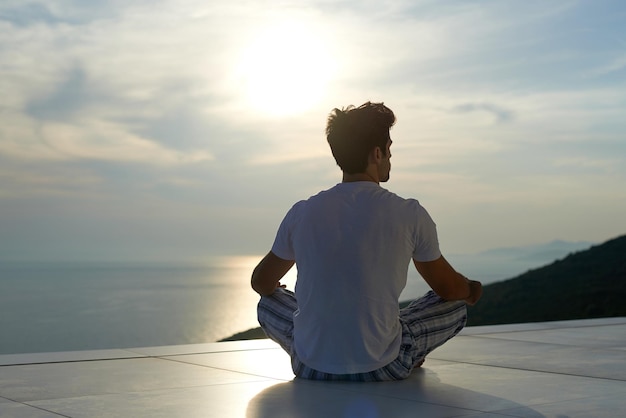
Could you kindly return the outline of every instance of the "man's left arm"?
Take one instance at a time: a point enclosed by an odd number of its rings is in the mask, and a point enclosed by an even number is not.
[[[420,274],[437,295],[448,301],[459,300],[463,300],[470,305],[474,305],[480,298],[482,294],[482,285],[480,282],[468,279],[460,273],[456,272],[442,255],[438,259],[426,262],[420,262],[414,259],[415,266]]]
[[[280,280],[291,268],[295,264],[295,260],[286,260],[279,257],[270,251],[255,268],[252,274],[251,285],[254,290],[262,296],[268,296],[274,293],[274,292],[277,287],[281,287]]]

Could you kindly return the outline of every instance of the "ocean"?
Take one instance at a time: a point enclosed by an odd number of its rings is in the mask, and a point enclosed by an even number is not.
[[[257,326],[256,315],[257,296],[249,286],[250,273],[262,256],[234,256],[230,257],[216,257],[204,263],[120,262],[0,262],[0,354],[66,351],[154,346],[214,342]],[[487,283],[511,277],[530,268],[539,266],[538,258],[518,257],[500,252],[448,257],[452,264],[463,274]],[[429,288],[410,265],[406,289],[402,292],[401,300],[413,299],[425,293]],[[294,267],[282,282],[293,290],[297,273]],[[555,260],[554,253],[543,253],[543,259]]]
[[[256,305],[258,297],[249,286],[250,273],[262,256],[243,257],[220,257],[204,264],[182,263],[32,262],[0,262],[0,354],[27,353],[138,347],[213,342],[259,325],[256,320]],[[292,290],[297,272],[293,268],[283,281]],[[418,282],[404,290],[407,297],[420,292]]]

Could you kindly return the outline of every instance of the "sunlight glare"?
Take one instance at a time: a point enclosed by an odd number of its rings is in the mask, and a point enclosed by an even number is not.
[[[244,90],[243,94],[249,105],[266,113],[279,116],[300,113],[314,106],[323,96],[333,71],[333,60],[320,32],[313,27],[299,22],[293,22],[273,26],[257,34],[254,40],[244,52],[239,69],[241,86]]]

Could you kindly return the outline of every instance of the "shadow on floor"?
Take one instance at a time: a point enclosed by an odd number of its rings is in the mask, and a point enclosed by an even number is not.
[[[413,373],[407,380],[396,382],[368,383],[334,382],[319,382],[296,379],[289,382],[277,384],[262,391],[249,402],[246,414],[247,418],[278,418],[282,417],[299,418],[337,417],[346,418],[406,417],[422,416],[427,417],[473,415],[483,412],[494,412],[515,409],[515,415],[533,418],[545,417],[537,411],[513,401],[443,383],[438,379],[436,373],[419,371]]]

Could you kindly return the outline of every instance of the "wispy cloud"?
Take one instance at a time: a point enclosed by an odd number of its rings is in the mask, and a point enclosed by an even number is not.
[[[613,58],[607,63],[591,70],[589,72],[590,75],[595,77],[607,75],[626,70],[626,54],[623,55]]]
[[[494,104],[488,103],[463,103],[452,108],[451,111],[454,113],[461,113],[484,112],[491,114],[494,118],[495,123],[505,123],[511,121],[513,118],[513,112],[502,107]]]

